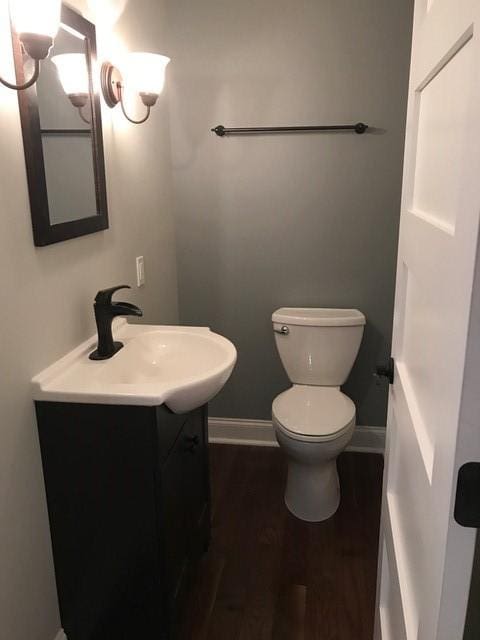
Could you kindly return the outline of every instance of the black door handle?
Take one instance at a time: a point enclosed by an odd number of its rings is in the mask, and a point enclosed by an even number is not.
[[[480,528],[480,502],[479,498],[480,482],[480,463],[476,462],[469,462],[461,466],[458,473],[455,507],[454,508],[454,517],[457,523],[464,527]]]
[[[391,357],[387,363],[377,365],[375,375],[378,379],[384,377],[388,379],[390,385],[393,385],[394,381],[394,359]]]

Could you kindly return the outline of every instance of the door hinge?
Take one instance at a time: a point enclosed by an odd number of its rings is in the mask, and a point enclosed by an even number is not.
[[[467,527],[480,528],[480,462],[469,462],[460,467],[458,474],[454,515],[456,522],[462,526]]]

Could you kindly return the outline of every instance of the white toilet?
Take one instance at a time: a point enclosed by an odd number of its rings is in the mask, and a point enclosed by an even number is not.
[[[272,406],[272,417],[277,439],[288,460],[288,476],[285,494],[285,502],[289,510],[300,519],[313,522],[325,520],[334,514],[340,504],[340,492],[336,461],[337,457],[349,443],[355,427],[355,406],[351,399],[340,391],[340,386],[346,381],[358,353],[366,320],[364,315],[356,309],[281,308],[272,314],[276,343],[282,363],[293,386],[276,397]]]

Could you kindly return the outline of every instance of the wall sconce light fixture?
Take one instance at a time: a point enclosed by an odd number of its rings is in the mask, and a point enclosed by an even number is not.
[[[60,54],[51,58],[57,69],[59,78],[63,88],[72,105],[78,109],[80,117],[85,123],[90,124],[90,120],[83,114],[83,109],[87,104],[89,100],[89,79],[85,54],[80,53],[71,53],[67,54]]]
[[[122,67],[123,75],[118,68],[108,62],[103,63],[101,71],[101,85],[104,98],[108,106],[112,108],[120,103],[123,114],[129,121],[135,124],[141,124],[148,119],[151,109],[156,103],[159,96],[163,89],[165,80],[165,70],[171,59],[163,55],[139,52],[134,52],[126,56],[125,63]],[[124,99],[124,90],[125,84],[134,92],[138,94],[143,103],[148,108],[145,117],[139,120],[135,120],[127,114]]]
[[[21,90],[29,88],[37,81],[40,71],[40,61],[46,58],[53,44],[53,40],[57,33],[60,23],[61,0],[10,0],[10,13],[13,25],[25,52],[35,63],[33,75],[29,80],[20,85],[11,83],[0,77],[0,82],[5,86],[14,90]]]
[[[164,86],[166,68],[171,59],[163,55],[140,52],[135,52],[127,55],[122,66],[122,72],[110,62],[103,63],[101,70],[101,88],[106,103],[111,109],[120,103],[122,111],[127,120],[135,124],[140,124],[146,121]],[[61,0],[9,0],[12,23],[24,51],[34,62],[34,70],[31,78],[22,84],[11,83],[0,76],[0,83],[13,90],[24,90],[34,85],[40,75],[40,62],[47,57],[52,46],[60,25],[61,15]],[[91,124],[83,111],[89,100],[89,76],[84,54],[58,54],[51,59],[57,69],[62,86],[72,105],[78,109],[82,121]],[[138,95],[147,109],[145,117],[137,120],[128,115],[124,99],[125,86]]]

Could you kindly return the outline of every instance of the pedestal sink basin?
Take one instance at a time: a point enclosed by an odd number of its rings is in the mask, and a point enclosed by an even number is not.
[[[236,349],[230,341],[206,328],[174,326],[132,325],[122,320],[114,323],[114,338],[124,343],[124,347],[109,360],[91,361],[87,356],[97,344],[95,335],[32,379],[34,400],[85,403],[153,406],[165,404],[175,413],[187,412],[208,402],[219,392],[229,378],[236,361]]]

